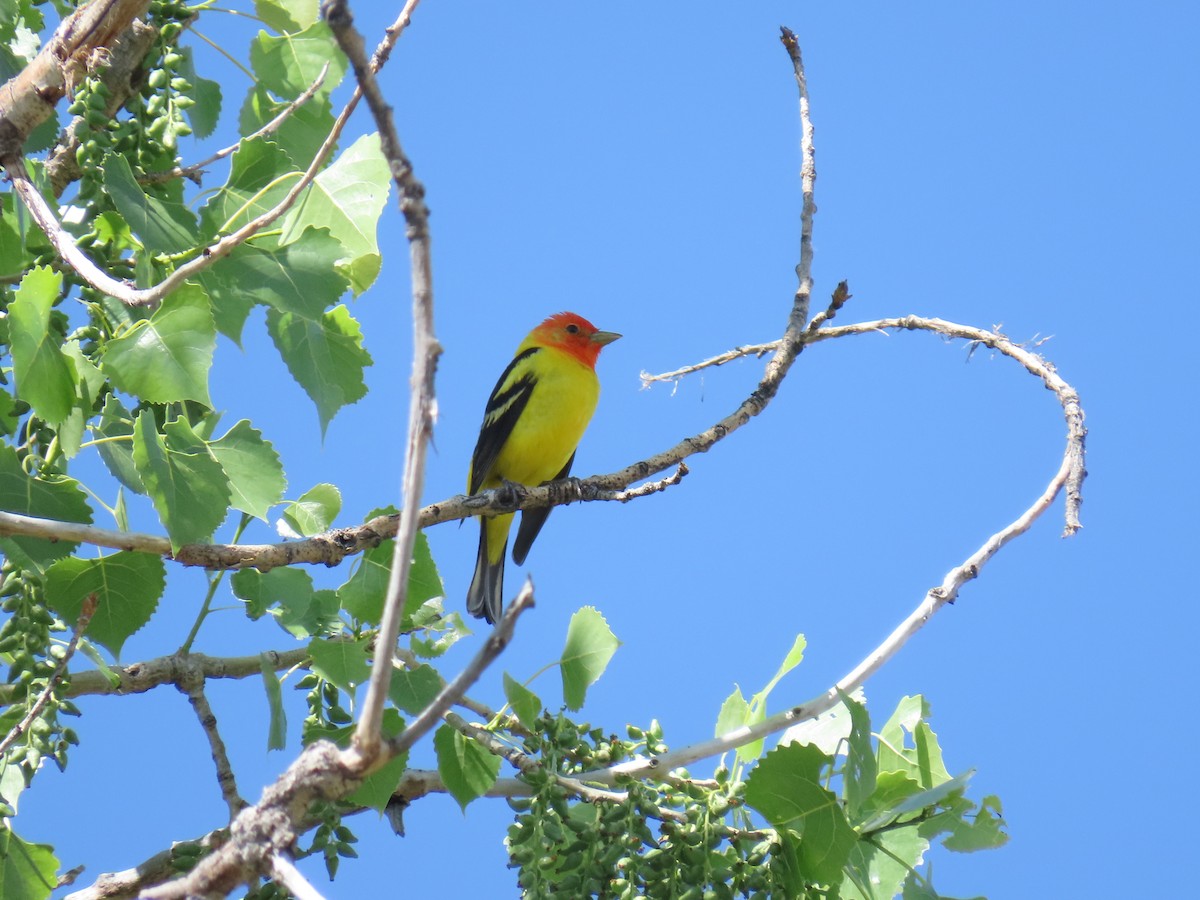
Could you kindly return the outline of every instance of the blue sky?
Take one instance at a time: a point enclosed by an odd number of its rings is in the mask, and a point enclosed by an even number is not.
[[[1174,755],[1195,743],[1195,596],[1194,351],[1185,313],[1196,301],[1198,13],[1189,3],[925,4],[450,4],[426,0],[382,79],[432,212],[440,416],[423,503],[460,494],[487,392],[524,334],[547,314],[569,308],[626,337],[603,352],[601,404],[576,460],[577,475],[613,471],[725,416],[757,382],[763,363],[751,359],[644,392],[637,378],[781,333],[795,286],[799,225],[797,94],[777,26],[797,31],[807,63],[817,143],[816,297],[847,278],[854,296],[839,322],[917,313],[1033,339],[1080,393],[1091,433],[1082,533],[1062,541],[1062,502],[1002,553],[865,688],[880,724],[904,694],[925,693],[952,772],[976,768],[971,795],[999,794],[1012,838],[1005,849],[969,856],[932,852],[937,887],[951,896],[1170,896],[1182,891],[1169,862],[1188,853],[1195,790]],[[710,737],[720,703],[736,683],[748,693],[764,685],[799,632],[809,639],[806,661],[776,689],[774,710],[822,692],[882,639],[948,571],[1034,500],[1058,467],[1065,430],[1054,396],[1010,361],[923,333],[832,341],[806,350],[765,415],[698,459],[682,486],[630,504],[557,509],[527,561],[539,604],[474,696],[499,706],[501,670],[524,679],[559,654],[570,614],[584,603],[600,607],[623,644],[584,710],[589,721],[614,731],[658,717],[673,747]],[[21,802],[22,836],[55,844],[65,866],[87,863],[81,884],[222,824],[225,812],[194,717],[182,695],[165,688],[140,697],[88,699],[68,772],[45,772]],[[334,481],[344,491],[343,525],[397,499],[409,362],[407,247],[394,205],[380,226],[384,276],[354,307],[374,359],[367,399],[337,415],[322,443],[315,412],[252,320],[244,352],[222,342],[213,399],[232,418],[249,417],[282,451],[293,497],[318,481]],[[501,802],[479,801],[464,816],[447,796],[415,803],[402,841],[366,815],[355,821],[360,854],[328,885],[319,866],[305,869],[329,898],[381,894],[515,896],[501,840],[511,815]],[[266,753],[265,701],[257,683],[210,686],[244,795],[254,798],[295,753]],[[163,613],[125,645],[123,662],[159,656],[177,646],[203,594],[198,574],[173,571]],[[290,646],[287,634],[232,610],[207,624],[195,647],[214,656]],[[473,567],[476,527],[436,526],[429,535],[452,604],[461,604]],[[372,44],[390,19],[393,4],[357,4],[358,24]],[[241,54],[249,33],[212,14],[199,27]],[[236,109],[247,84],[225,69],[226,111]],[[533,684],[553,704],[558,696],[552,673]],[[450,658],[452,668],[477,648],[477,637]],[[292,739],[304,713],[293,697]]]

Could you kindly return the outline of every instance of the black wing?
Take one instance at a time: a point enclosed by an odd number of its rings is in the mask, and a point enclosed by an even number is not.
[[[504,370],[487,402],[484,419],[476,446],[472,456],[468,492],[473,495],[480,490],[484,479],[492,468],[529,400],[535,385],[535,379],[532,373],[527,371],[513,379],[513,373],[540,349],[535,347],[518,354]]]
[[[550,506],[543,508],[522,510],[519,529],[512,552],[514,562],[519,566],[523,564],[531,546],[551,512]],[[558,480],[566,477],[570,472],[575,456],[574,452],[563,468],[552,480]]]

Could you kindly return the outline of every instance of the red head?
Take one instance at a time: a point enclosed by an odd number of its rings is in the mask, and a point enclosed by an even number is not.
[[[597,330],[590,322],[577,314],[569,312],[561,312],[548,318],[532,331],[526,340],[526,344],[556,348],[568,353],[590,367],[594,367],[601,349],[622,336],[616,333]]]

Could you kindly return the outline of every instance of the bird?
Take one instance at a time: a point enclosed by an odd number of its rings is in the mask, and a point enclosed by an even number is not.
[[[526,336],[489,396],[468,476],[468,494],[512,483],[533,487],[569,475],[578,444],[596,408],[600,389],[595,367],[600,351],[622,335],[600,330],[577,313],[561,312],[547,318]],[[476,566],[467,597],[467,612],[494,624],[501,614],[505,556],[514,513],[480,517],[480,536]],[[515,565],[523,564],[533,542],[548,517],[550,508],[524,509],[512,553]]]

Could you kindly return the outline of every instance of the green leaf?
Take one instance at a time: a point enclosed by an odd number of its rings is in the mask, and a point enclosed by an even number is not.
[[[33,477],[26,473],[14,447],[0,444],[0,507],[8,512],[61,521],[89,524],[94,520],[86,501],[86,495],[76,480],[63,476],[49,475]],[[53,542],[45,539],[15,535],[0,538],[0,550],[19,567],[41,572],[52,561],[71,555],[78,546],[78,542],[62,541]]]
[[[860,826],[864,833],[888,826],[936,807],[956,794],[961,796],[975,771],[969,770],[959,776],[948,780],[935,787],[920,790],[897,801],[889,807],[882,809]],[[877,798],[871,797],[872,807],[876,804]]]
[[[295,533],[303,537],[307,537],[321,533],[329,529],[340,511],[342,501],[340,491],[333,484],[321,483],[308,490],[298,499],[289,503],[282,512],[282,519]]]
[[[526,729],[536,732],[536,722],[541,714],[543,707],[542,701],[535,693],[513,678],[506,671],[503,678],[503,686],[506,699],[517,719]]]
[[[501,759],[448,725],[441,725],[434,734],[434,747],[438,762],[438,770],[449,792],[464,811],[469,803],[490,789],[498,777]]]
[[[781,743],[798,743],[815,745],[830,756],[845,753],[853,725],[849,711],[844,704],[839,703],[831,709],[815,718],[804,721],[787,729],[780,738]],[[861,687],[851,696],[859,703],[865,702]]]
[[[843,771],[844,794],[846,799],[849,817],[854,821],[864,807],[867,799],[875,790],[877,771],[875,750],[872,744],[871,724],[865,706],[839,690],[842,703],[849,713],[851,728],[848,738],[847,761]]]
[[[47,845],[27,843],[7,827],[0,824],[0,895],[7,900],[45,900],[57,884],[56,874],[60,864],[53,854],[53,848]]]
[[[318,0],[255,0],[255,13],[270,27],[280,32],[294,32],[299,31],[313,24],[319,17]]]
[[[800,839],[792,848],[794,859],[805,879],[820,884],[835,885],[841,881],[843,868],[858,837],[847,821],[837,798],[822,786],[821,769],[830,763],[830,758],[817,748],[807,745],[793,744],[776,748],[760,760],[747,780],[745,801],[780,831],[791,830],[799,833]]]
[[[367,681],[370,674],[370,665],[365,643],[346,640],[336,640],[314,639],[308,646],[313,671],[349,694],[353,694],[355,687]]]
[[[426,663],[411,669],[407,668],[394,669],[389,688],[389,697],[398,708],[413,715],[417,715],[428,706],[440,692],[444,684],[437,671]]]
[[[207,541],[226,516],[230,500],[229,482],[222,468],[203,441],[195,435],[185,420],[179,419],[165,426],[162,436],[156,431],[153,413],[144,409],[135,421],[133,459],[139,475],[168,533],[174,550],[188,543]]]
[[[276,95],[291,100],[299,96],[317,80],[325,66],[330,67],[318,94],[325,97],[340,82],[346,71],[347,62],[333,38],[328,26],[322,21],[315,21],[299,33],[272,35],[262,30],[251,44],[250,61],[258,82]]]
[[[208,385],[208,375],[215,349],[216,331],[208,298],[202,287],[186,284],[167,297],[150,318],[136,323],[120,336],[108,342],[101,357],[101,368],[119,389],[147,401],[162,403],[193,400],[211,407]]]
[[[340,262],[339,267],[349,278],[354,294],[360,294],[374,282],[379,272],[381,261],[376,236],[377,223],[388,197],[391,181],[389,168],[381,152],[378,135],[370,134],[359,139],[330,166],[316,177],[312,186],[283,219],[281,243],[287,243],[299,236],[307,227],[326,227],[345,249],[346,255]]]
[[[213,300],[214,310],[226,315],[232,309],[238,334],[250,303],[257,303],[319,323],[327,307],[335,304],[347,288],[347,281],[335,268],[335,263],[345,254],[341,246],[326,230],[309,227],[296,242],[274,249],[244,245],[209,270],[203,281]]]
[[[73,406],[65,420],[60,424],[58,432],[60,445],[67,458],[72,458],[79,452],[88,421],[93,418],[97,399],[108,382],[103,374],[81,351],[78,343],[71,341],[64,346],[63,353],[70,361],[76,374],[75,395]]]
[[[280,567],[263,573],[250,569],[238,570],[230,580],[235,596],[247,603],[247,615],[252,619],[256,619],[269,612],[280,626],[299,639],[308,639],[340,630],[339,608],[334,591],[314,589],[312,577],[307,571],[289,567]]]
[[[283,704],[281,682],[268,655],[260,653],[260,664],[270,716],[269,722],[267,750],[283,750],[286,746],[287,724],[286,711]]]
[[[194,214],[182,203],[147,195],[137,182],[127,159],[123,155],[111,154],[105,158],[104,169],[105,187],[109,197],[134,234],[138,236],[147,249],[156,254],[172,254],[193,248],[196,242],[197,224]]]
[[[714,736],[718,737],[735,729],[746,726],[750,720],[750,707],[743,695],[739,686],[735,685],[733,692],[724,701],[719,712]]]
[[[602,614],[593,607],[585,606],[573,615],[569,624],[566,644],[560,661],[563,686],[564,701],[570,710],[577,711],[583,706],[587,688],[600,677],[620,643],[610,629]]]
[[[207,201],[200,211],[201,233],[210,239],[221,233],[231,233],[276,206],[293,186],[300,173],[295,163],[281,144],[265,137],[242,141],[231,157],[230,171],[226,182]],[[207,272],[218,271],[227,264],[227,259],[214,264]]]
[[[15,220],[15,208],[13,194],[5,194],[0,199],[0,275],[6,282],[17,281],[21,275],[27,271],[34,257],[26,247],[24,232]]]
[[[359,622],[368,625],[379,625],[382,619],[395,545],[394,540],[388,539],[364,553],[349,579],[337,590],[340,605]],[[401,624],[404,630],[412,630],[414,614],[428,601],[444,595],[444,589],[424,533],[418,532],[414,545],[413,555]],[[368,514],[367,520],[395,511],[390,509],[376,510]]]
[[[844,900],[890,900],[898,894],[911,871],[922,865],[929,842],[920,836],[915,827],[897,829],[874,835],[871,842],[859,841],[852,849],[846,866],[848,877],[842,884],[840,897]]]
[[[61,350],[63,335],[52,327],[50,314],[61,287],[62,277],[48,267],[37,267],[29,271],[23,278],[9,307],[9,327],[13,368],[18,395],[30,403],[37,415],[53,425],[58,425],[66,418],[74,405],[76,373],[72,362]]]
[[[1006,825],[999,798],[993,795],[988,795],[983,798],[978,811],[973,817],[963,816],[958,822],[952,833],[942,844],[949,849],[958,852],[971,852],[983,849],[993,849],[1002,846],[1008,842],[1009,836],[1003,830]]]
[[[133,461],[133,417],[115,394],[110,394],[105,403],[98,428],[98,437],[106,440],[97,444],[96,448],[109,471],[122,485],[138,494],[147,493]]]
[[[385,540],[375,547],[364,552],[348,580],[336,590],[340,606],[358,622],[368,626],[378,626],[381,622],[388,584],[395,542],[391,540]]]
[[[124,642],[147,623],[157,608],[165,587],[165,566],[161,557],[145,553],[122,551],[95,559],[67,558],[57,562],[46,571],[45,597],[47,602],[69,625],[78,619],[85,599],[94,593],[99,603],[86,631],[86,635],[109,650],[117,658]]]
[[[751,701],[752,705],[765,706],[766,699],[782,678],[803,661],[803,656],[806,645],[806,637],[801,633],[795,638],[792,646],[775,674],[769,682]]]
[[[407,767],[408,753],[406,752],[392,758],[379,769],[367,776],[363,781],[346,799],[349,803],[374,809],[378,812],[382,812],[393,795]],[[404,721],[394,709],[384,708],[380,731],[386,740],[401,733],[405,726]]]
[[[280,459],[270,442],[263,439],[261,432],[253,428],[248,420],[241,420],[216,441],[209,442],[209,449],[220,464],[229,480],[232,506],[236,509],[266,521],[269,508],[280,501],[286,488],[286,481]]]
[[[319,320],[310,320],[291,313],[281,313],[273,308],[268,311],[267,321],[269,333],[293,377],[316,404],[323,434],[332,417],[343,407],[364,397],[367,391],[363,375],[364,369],[372,364],[372,359],[362,346],[362,334],[359,326],[343,304],[325,313]]]
[[[311,163],[334,124],[331,102],[327,96],[314,96],[291,113],[275,131],[274,137],[280,146],[286,147],[289,156],[297,166],[306,167]],[[276,118],[290,104],[273,99],[265,88],[256,84],[249,91],[239,114],[239,124],[242,134],[253,134]]]

